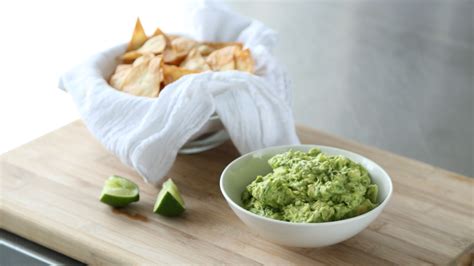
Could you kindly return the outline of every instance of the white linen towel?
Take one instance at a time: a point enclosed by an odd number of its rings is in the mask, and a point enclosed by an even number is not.
[[[286,73],[281,65],[277,63],[271,52],[276,42],[276,33],[258,21],[243,17],[218,4],[205,2],[194,11],[193,20],[196,27],[189,32],[189,36],[197,40],[218,41],[239,41],[249,48],[256,63],[256,75],[238,71],[210,72],[188,75],[169,85],[161,92],[158,98],[138,97],[118,91],[108,85],[107,79],[114,70],[117,57],[125,51],[125,45],[121,45],[98,54],[64,74],[60,80],[60,88],[70,93],[87,127],[98,140],[126,164],[136,169],[146,181],[156,184],[167,174],[175,159],[178,151],[208,120],[212,114],[217,113],[235,145],[241,154],[269,146],[300,143],[295,131],[291,105],[291,93]]]

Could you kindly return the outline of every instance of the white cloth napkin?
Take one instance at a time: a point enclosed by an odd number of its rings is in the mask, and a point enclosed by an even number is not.
[[[71,94],[87,127],[99,141],[125,163],[134,168],[149,182],[156,184],[165,176],[175,160],[178,151],[208,120],[212,114],[217,113],[235,145],[241,154],[269,146],[300,143],[295,131],[291,107],[291,93],[286,73],[270,52],[276,42],[276,33],[258,21],[243,17],[221,6],[204,2],[194,13],[193,20],[196,27],[188,34],[197,40],[218,41],[239,41],[249,48],[256,63],[256,75],[236,71],[210,72],[188,75],[169,85],[161,92],[158,98],[137,97],[116,90],[109,86],[106,80],[114,70],[117,57],[125,51],[125,45],[121,45],[98,54],[64,74],[60,80],[60,88]]]

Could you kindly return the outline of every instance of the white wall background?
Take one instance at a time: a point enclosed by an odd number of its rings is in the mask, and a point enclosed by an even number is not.
[[[137,16],[139,15],[146,29],[151,34],[158,25],[164,29],[171,31],[179,31],[186,26],[184,17],[187,12],[176,12],[184,10],[191,10],[192,4],[184,2],[172,3],[168,1],[64,1],[46,0],[42,1],[26,0],[0,1],[0,115],[1,126],[0,141],[0,154],[79,118],[74,106],[68,95],[56,88],[61,74],[78,62],[99,51],[129,40]]]
[[[473,106],[474,92],[473,1],[426,1],[389,0],[385,1],[270,1],[261,2],[232,1],[231,6],[243,14],[259,19],[280,32],[280,43],[275,53],[288,68],[294,84],[294,108],[297,121],[329,132],[382,148],[468,175],[473,176],[474,111]],[[85,1],[22,0],[0,2],[0,124],[0,154],[78,118],[75,108],[68,95],[57,89],[59,75],[74,64],[98,51],[128,40],[136,17],[140,16],[146,29],[151,33],[156,25],[167,31],[179,31],[187,26],[186,14],[193,8],[193,2],[155,1]]]

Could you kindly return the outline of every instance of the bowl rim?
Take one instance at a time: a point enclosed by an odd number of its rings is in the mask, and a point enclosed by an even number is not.
[[[289,226],[300,226],[309,227],[328,226],[348,223],[365,218],[378,210],[382,211],[392,196],[393,186],[390,175],[378,164],[366,157],[357,153],[336,147],[312,144],[299,144],[295,145],[285,145],[273,146],[261,149],[244,154],[235,159],[226,166],[221,174],[219,183],[221,192],[228,204],[232,205],[231,207],[235,208],[253,217],[266,221]],[[243,158],[252,155],[252,154],[264,152],[269,150],[286,148],[290,149],[298,147],[329,148],[338,152],[342,151],[353,155],[358,156],[379,167],[388,180],[389,190],[387,195],[379,205],[373,209],[363,214],[346,219],[334,221],[314,223],[307,223],[305,222],[301,223],[284,221],[270,218],[253,213],[233,201],[227,194],[223,187],[224,177],[226,173],[234,163]]]

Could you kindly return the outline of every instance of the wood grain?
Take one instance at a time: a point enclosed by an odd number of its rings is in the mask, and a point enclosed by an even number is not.
[[[90,134],[81,122],[77,121],[10,152],[0,156],[1,198],[0,220],[2,228],[89,264],[148,264],[152,263],[243,264],[293,264],[304,265],[335,264],[369,264],[374,265],[397,264],[429,264],[472,263],[470,254],[474,240],[474,209],[473,205],[474,183],[472,179],[422,163],[370,147],[365,146],[304,127],[298,127],[302,142],[339,147],[357,152],[379,163],[391,175],[394,185],[393,197],[381,216],[360,234],[338,245],[317,249],[287,248],[265,241],[252,232],[233,214],[220,193],[218,183],[220,174],[226,165],[239,155],[230,142],[210,151],[195,155],[180,155],[169,174],[178,185],[186,202],[187,210],[183,216],[171,219],[152,214],[152,209],[158,189],[145,183],[137,174],[105,150]],[[127,176],[139,184],[141,197],[140,202],[126,207],[124,215],[100,203],[98,199],[104,180],[111,174]]]

